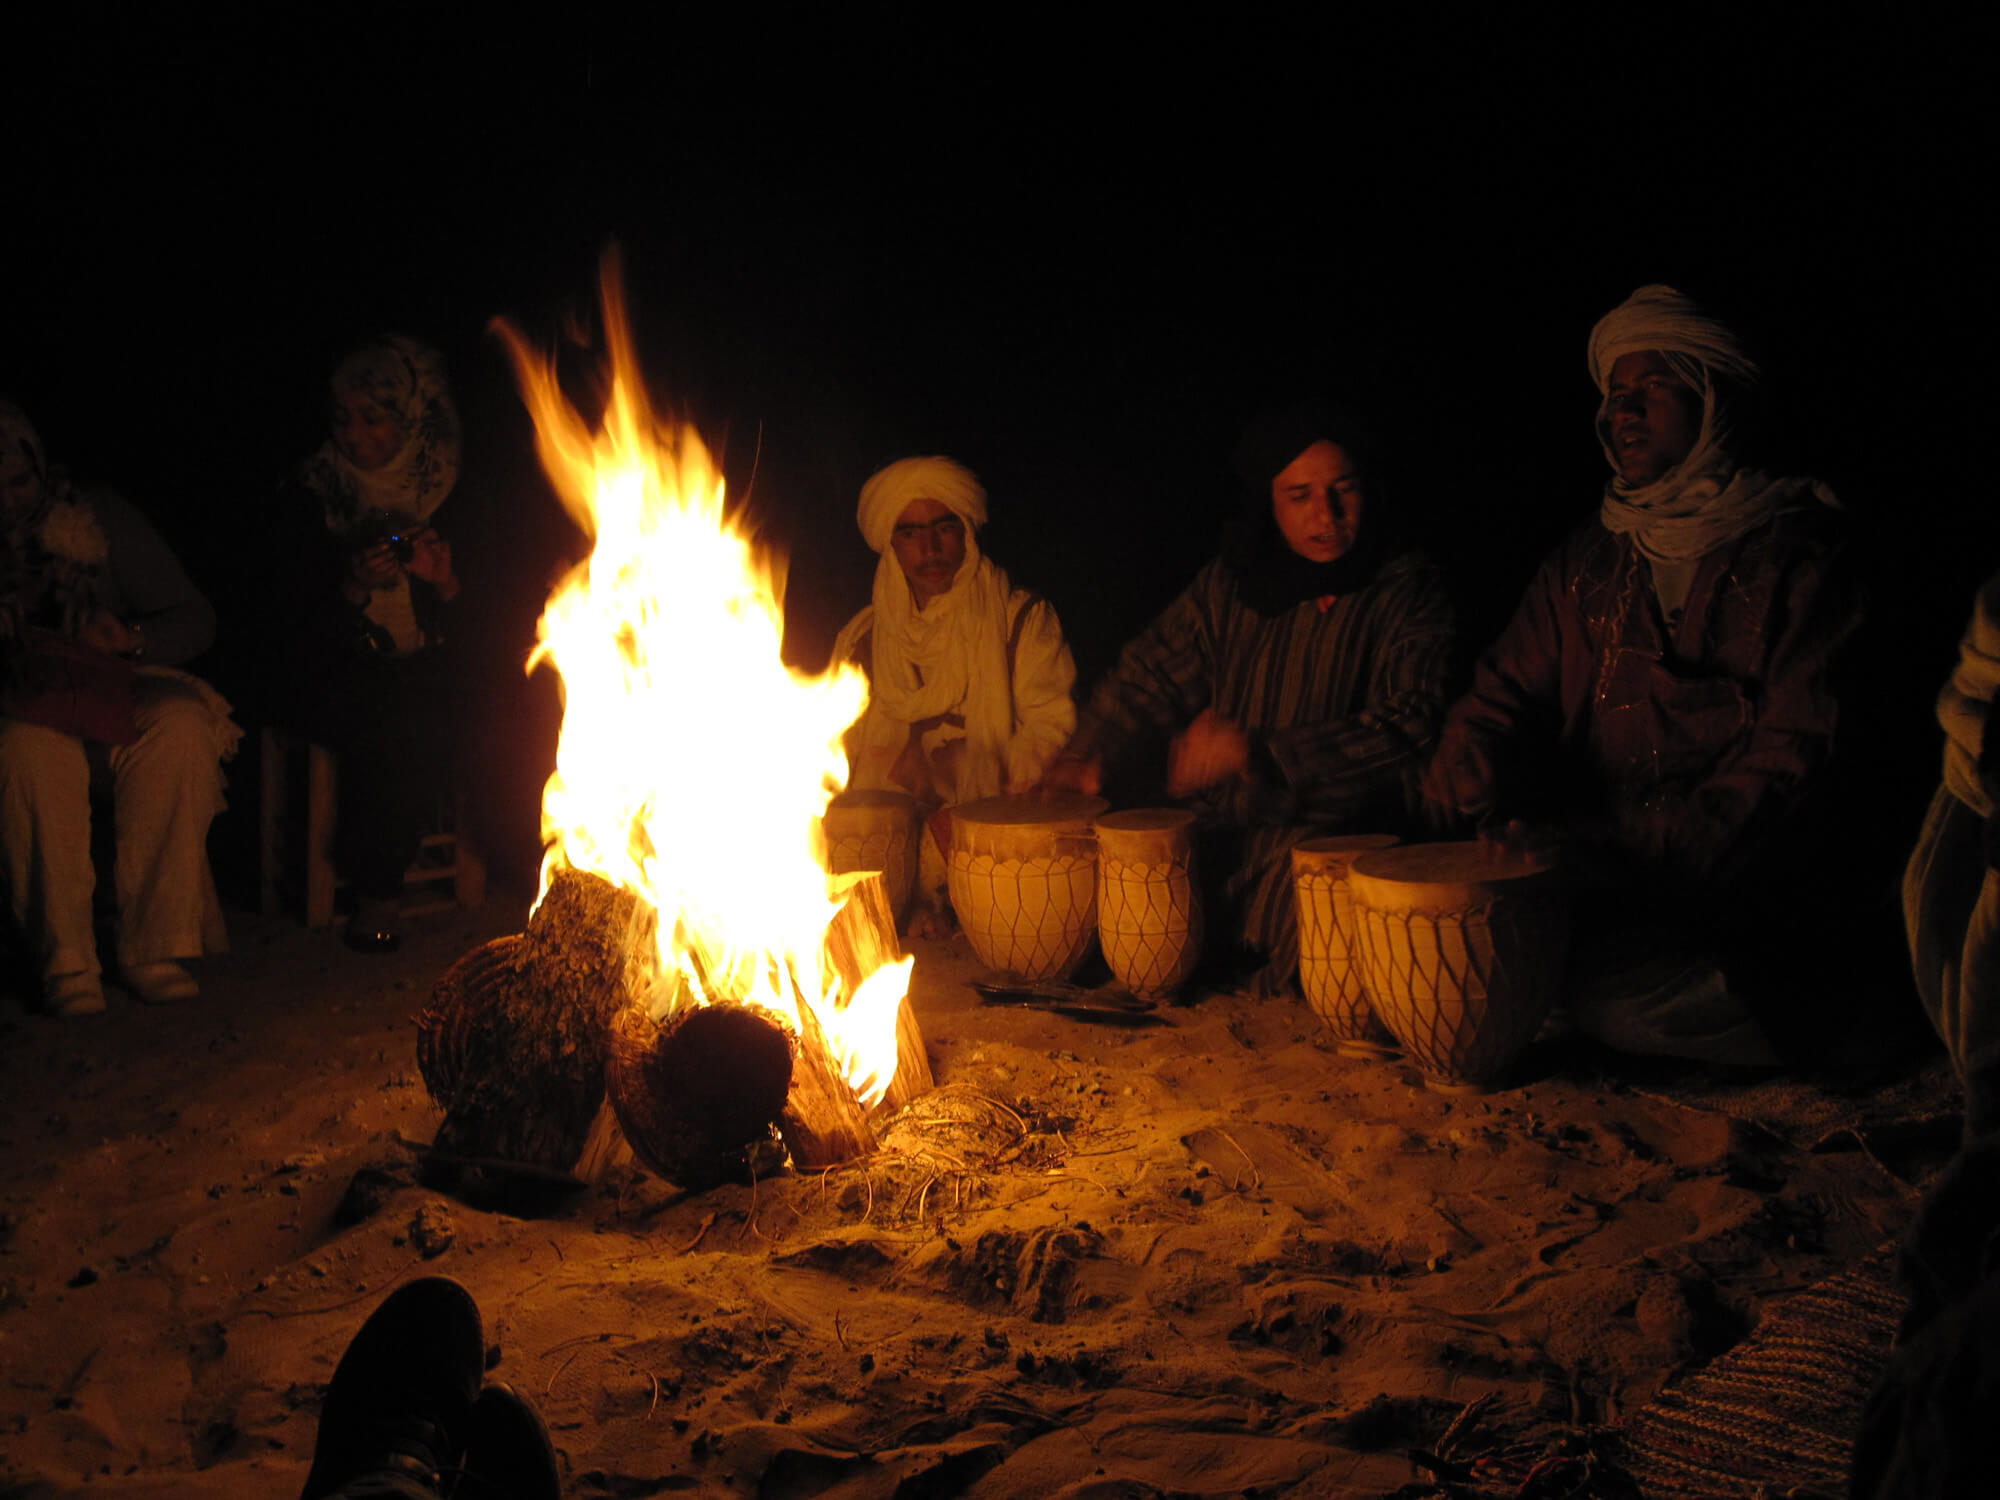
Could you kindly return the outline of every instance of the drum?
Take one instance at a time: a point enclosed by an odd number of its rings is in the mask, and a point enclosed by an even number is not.
[[[1358,855],[1398,845],[1399,837],[1389,834],[1361,834],[1310,838],[1292,849],[1292,864],[1298,923],[1300,985],[1308,1004],[1336,1039],[1336,1050],[1347,1056],[1377,1059],[1395,1054],[1395,1040],[1376,1016],[1366,990],[1353,919],[1348,877],[1350,864]]]
[[[1090,826],[1109,806],[1103,799],[1070,795],[1056,798],[997,797],[954,806],[947,884],[955,913],[977,956],[989,966],[1029,980],[1066,979],[1083,960],[1096,930],[1096,846]]]
[[[1548,858],[1502,852],[1473,843],[1444,843],[1388,849],[1359,855],[1350,866],[1349,882],[1367,990],[1377,1014],[1421,1068],[1433,1089],[1478,1091],[1496,1085],[1536,1033],[1555,1000],[1567,957],[1569,915],[1564,883]]]
[[[1109,814],[1097,820],[1097,926],[1104,958],[1116,977],[1137,996],[1155,998],[1171,994],[1188,978],[1200,955],[1204,922],[1197,888],[1192,878],[1194,813],[1184,809],[1150,808]]]
[[[890,790],[850,790],[833,797],[822,819],[827,848],[826,867],[831,875],[870,870],[881,871],[899,928],[907,918],[920,862],[922,830],[917,802],[906,794]]]

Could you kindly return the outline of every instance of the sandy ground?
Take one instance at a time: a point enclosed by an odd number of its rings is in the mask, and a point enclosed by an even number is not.
[[[440,1120],[416,1073],[413,1019],[437,974],[478,940],[522,926],[524,904],[496,899],[480,912],[429,919],[399,956],[365,958],[291,922],[231,914],[236,952],[207,962],[199,1001],[66,1022],[0,1009],[0,1494],[294,1496],[305,1474],[324,1382],[365,1313],[398,1281],[432,1272],[460,1278],[483,1306],[494,1374],[535,1399],[552,1427],[571,1495],[943,1496],[1370,1495],[1429,1492],[1417,1461],[1468,1402],[1489,1394],[1473,1446],[1510,1454],[1515,1483],[1539,1441],[1618,1422],[1669,1378],[1735,1344],[1784,1296],[1851,1263],[1906,1223],[1923,1167],[1824,1127],[1881,1092],[1829,1099],[1810,1130],[1744,1118],[1671,1071],[1640,1074],[1571,1048],[1534,1054],[1519,1087],[1469,1099],[1431,1093],[1403,1066],[1345,1060],[1324,1047],[1304,1003],[1207,996],[1132,1027],[981,1004],[963,944],[919,945],[913,995],[941,1085],[864,1165],[687,1195],[635,1168],[537,1218],[474,1207],[419,1185],[414,1162]]]

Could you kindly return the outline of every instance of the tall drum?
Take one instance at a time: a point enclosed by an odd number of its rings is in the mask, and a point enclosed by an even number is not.
[[[1496,1085],[1536,1033],[1556,998],[1568,952],[1569,912],[1563,881],[1549,859],[1464,842],[1410,846],[1363,854],[1352,863],[1349,879],[1366,981],[1376,1012],[1422,1069],[1433,1089],[1477,1091]]]
[[[1030,797],[997,797],[953,807],[953,829],[948,871],[949,892],[956,915],[976,954],[990,967],[1031,980],[1066,979],[1084,959],[1096,929],[1096,846],[1091,823],[1109,807],[1103,799],[1070,795],[1046,800]]]
[[[1097,924],[1104,958],[1118,979],[1137,995],[1150,998],[1171,994],[1185,981],[1199,959],[1203,935],[1203,919],[1198,890],[1192,878],[1194,813],[1185,809],[1151,808],[1108,814],[1095,822],[1097,838]]]
[[[832,875],[866,870],[881,871],[899,925],[907,918],[919,865],[922,832],[917,801],[906,794],[890,790],[850,790],[833,797],[822,819],[827,846],[827,869]]]
[[[1377,1017],[1367,993],[1352,910],[1348,870],[1357,856],[1397,845],[1401,841],[1393,834],[1363,834],[1320,837],[1304,841],[1291,851],[1298,922],[1300,986],[1309,1005],[1335,1038],[1337,1050],[1344,1055],[1374,1059],[1394,1055],[1396,1042]]]

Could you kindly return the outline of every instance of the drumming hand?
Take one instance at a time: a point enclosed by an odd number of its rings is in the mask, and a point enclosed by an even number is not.
[[[401,575],[402,567],[388,543],[374,544],[354,555],[342,584],[343,593],[354,604],[364,604],[370,594],[391,587]]]
[[[1209,709],[1204,709],[1170,747],[1168,770],[1168,795],[1180,798],[1234,777],[1247,776],[1250,758],[1248,737],[1239,725]]]
[[[935,790],[929,758],[923,753],[920,730],[913,726],[910,736],[889,771],[888,778],[891,783],[906,790],[923,802],[935,802],[939,800]]]
[[[947,802],[956,800],[960,772],[964,762],[967,740],[960,738],[943,743],[930,753],[930,760],[933,786],[940,800]]]
[[[1099,795],[1101,785],[1101,762],[1094,758],[1075,757],[1064,753],[1051,763],[1034,789],[1035,793],[1045,798],[1063,794]]]
[[[77,633],[77,639],[110,655],[121,655],[136,650],[143,642],[143,636],[125,626],[117,617],[106,610],[98,608],[82,621]]]
[[[410,533],[411,558],[406,568],[411,575],[432,585],[447,602],[455,598],[460,587],[453,570],[450,544],[433,527],[425,526]]]
[[[1474,760],[1445,749],[1434,755],[1425,770],[1421,788],[1422,810],[1425,818],[1434,831],[1445,832],[1462,825],[1467,819],[1481,817],[1491,811],[1494,799],[1490,776]],[[1482,829],[1482,843],[1486,836]]]

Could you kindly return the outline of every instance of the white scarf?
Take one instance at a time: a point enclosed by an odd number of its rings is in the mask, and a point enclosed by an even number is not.
[[[1720,379],[1740,386],[1753,383],[1759,372],[1730,329],[1704,313],[1694,301],[1669,286],[1643,286],[1593,327],[1587,357],[1601,396],[1596,428],[1604,454],[1616,471],[1616,454],[1611,442],[1609,384],[1615,361],[1627,354],[1656,350],[1679,378],[1702,397],[1702,424],[1692,449],[1681,462],[1648,484],[1634,487],[1615,476],[1604,490],[1599,518],[1609,532],[1632,535],[1636,549],[1653,561],[1668,564],[1692,562],[1811,499],[1837,508],[1839,503],[1829,488],[1809,478],[1777,478],[1737,465]]]
[[[1008,575],[981,552],[975,528],[986,520],[985,495],[974,476],[947,458],[906,459],[879,472],[864,487],[856,518],[864,536],[880,556],[873,586],[873,632],[871,690],[876,709],[888,720],[905,725],[953,711],[965,718],[967,749],[953,794],[958,802],[1001,794],[1007,781],[1006,748],[1015,728],[1007,656],[1012,588]],[[965,557],[949,589],[920,609],[889,541],[897,518],[917,499],[933,499],[965,521]]]

